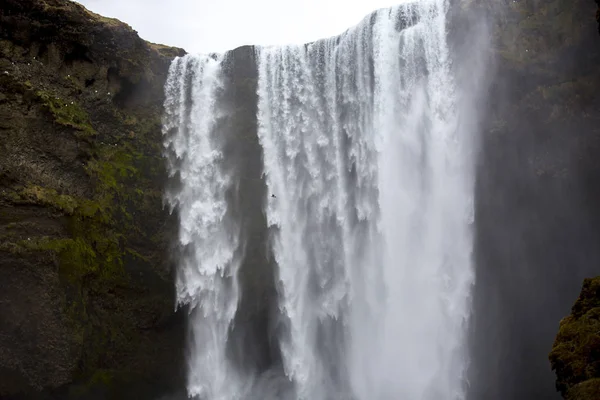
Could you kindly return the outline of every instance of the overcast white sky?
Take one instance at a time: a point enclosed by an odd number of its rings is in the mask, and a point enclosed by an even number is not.
[[[78,2],[95,12],[104,16],[117,18],[131,25],[144,39],[154,42],[181,47],[190,52],[222,52],[246,44],[259,44],[263,45],[276,44],[301,43],[342,33],[346,29],[356,24],[365,16],[376,9],[404,2],[405,0],[231,0],[79,0]]]

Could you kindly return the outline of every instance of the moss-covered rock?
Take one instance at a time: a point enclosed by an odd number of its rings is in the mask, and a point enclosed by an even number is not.
[[[596,378],[594,379],[590,379],[576,385],[570,389],[568,394],[566,398],[568,400],[594,400],[600,398],[600,379]]]
[[[52,113],[56,122],[65,126],[74,128],[77,130],[89,135],[93,135],[96,133],[89,122],[89,118],[87,112],[81,108],[78,104],[72,101],[69,102],[62,100],[58,97],[43,91],[37,91],[36,95],[48,111]],[[30,89],[31,83],[29,81],[25,82]]]
[[[183,50],[145,42],[126,24],[91,13],[79,4],[65,0],[7,0],[0,3],[0,189],[0,280],[10,287],[0,292],[0,395],[26,398],[55,392],[74,399],[92,391],[106,398],[136,397],[136,390],[175,388],[181,386],[182,319],[175,312],[172,271],[167,249],[175,229],[174,219],[162,208],[162,191],[166,176],[162,158],[160,118],[162,114],[163,88],[171,58],[183,54]]]
[[[600,277],[592,279],[586,279],[579,297],[573,307],[571,315],[561,321],[560,328],[550,355],[550,362],[557,375],[556,387],[568,400],[591,400],[600,398]]]

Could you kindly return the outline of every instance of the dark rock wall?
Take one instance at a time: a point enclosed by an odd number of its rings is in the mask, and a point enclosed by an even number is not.
[[[491,14],[493,26],[493,77],[485,111],[486,117],[477,169],[476,206],[476,285],[474,295],[474,313],[470,343],[473,359],[469,382],[471,400],[524,400],[561,398],[554,386],[554,378],[547,360],[561,318],[566,315],[581,286],[582,279],[600,273],[600,207],[600,160],[598,156],[600,149],[600,99],[597,94],[600,83],[600,51],[598,33],[594,18],[595,6],[590,0],[522,0],[494,3]]]
[[[79,5],[65,0],[2,0],[0,10],[0,398],[59,394],[73,398],[98,393],[109,398],[149,398],[182,385],[181,357],[183,346],[182,316],[175,314],[172,268],[168,255],[172,236],[176,233],[175,219],[162,210],[162,192],[165,176],[162,158],[161,121],[164,83],[171,59],[184,51],[144,42],[128,25],[90,13]]]
[[[279,350],[271,340],[278,310],[274,264],[273,258],[269,254],[268,230],[264,208],[267,196],[267,188],[263,173],[263,156],[257,133],[257,111],[258,101],[257,94],[258,74],[255,50],[254,46],[244,46],[227,53],[224,62],[224,70],[226,77],[226,101],[230,108],[230,116],[226,122],[230,137],[225,148],[226,159],[234,160],[232,168],[238,181],[230,199],[231,208],[240,224],[241,236],[245,241],[243,245],[243,259],[238,277],[240,284],[241,298],[230,339],[231,355],[245,372],[260,374],[279,362]]]

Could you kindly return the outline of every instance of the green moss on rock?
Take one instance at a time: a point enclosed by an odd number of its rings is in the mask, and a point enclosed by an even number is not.
[[[556,387],[568,400],[594,400],[600,398],[600,392],[598,392],[600,375],[600,277],[592,279],[585,279],[581,293],[572,309],[572,314],[561,321],[560,328],[549,357],[552,367],[557,376]]]
[[[96,134],[96,133],[90,123],[88,113],[78,104],[74,101],[65,100],[53,94],[42,91],[37,91],[36,95],[47,109],[51,112],[54,117],[56,122],[65,126],[71,127],[84,133],[84,134],[92,136]]]
[[[574,386],[569,392],[565,400],[595,400],[600,399],[600,378],[595,378],[581,383]]]
[[[34,203],[53,207],[70,215],[72,214],[78,206],[77,200],[71,196],[63,194],[59,194],[56,190],[42,187],[35,185],[30,185],[22,190],[20,194],[21,199],[25,199]]]

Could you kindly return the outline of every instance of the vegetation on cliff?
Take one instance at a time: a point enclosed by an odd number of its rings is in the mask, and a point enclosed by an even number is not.
[[[130,27],[118,21],[99,16],[68,0],[4,0],[0,5],[0,154],[0,264],[0,279],[11,287],[0,294],[0,316],[13,316],[0,326],[0,373],[12,379],[0,380],[0,396],[30,396],[33,392],[58,390],[76,397],[86,390],[120,381],[118,398],[128,395],[123,385],[176,385],[183,327],[174,313],[173,292],[168,246],[174,228],[173,219],[162,207],[162,188],[165,182],[161,143],[162,90],[170,60],[184,51],[142,41]]]
[[[560,322],[560,328],[550,355],[550,362],[557,375],[556,387],[567,400],[595,400],[600,398],[600,277],[592,279],[586,279],[579,297],[573,306],[571,314]]]

